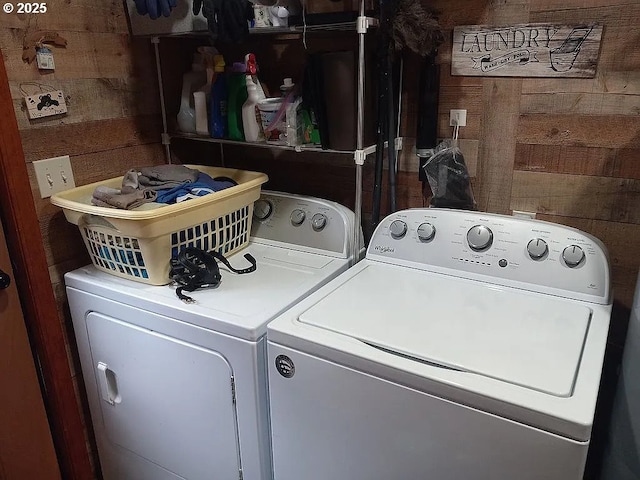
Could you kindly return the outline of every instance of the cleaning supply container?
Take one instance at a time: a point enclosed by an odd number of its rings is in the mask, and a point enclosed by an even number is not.
[[[244,137],[247,142],[259,142],[263,140],[262,132],[257,117],[256,107],[260,99],[257,87],[253,80],[251,75],[246,75],[246,84],[248,97],[242,107],[242,118]]]
[[[202,54],[196,53],[193,57],[192,70],[187,72],[183,76],[183,80],[180,107],[176,119],[179,130],[186,133],[196,133],[196,114],[193,93],[197,91],[207,83],[207,75]]]
[[[267,143],[278,144],[286,144],[286,134],[287,128],[286,121],[285,98],[268,98],[261,101],[257,104],[260,113],[260,117],[265,139]]]
[[[147,203],[135,210],[123,210],[91,205],[92,192],[99,186],[120,188],[123,176],[79,187],[61,192],[51,197],[51,203],[62,208],[68,221],[78,226],[92,262],[96,268],[117,276],[152,285],[169,284],[170,259],[185,247],[196,247],[206,251],[214,250],[225,255],[230,255],[248,245],[254,202],[260,197],[261,185],[269,179],[264,173],[215,167],[187,165],[213,177],[228,177],[236,181],[238,185],[194,199],[170,205]]]
[[[235,62],[232,67],[232,71],[229,77],[228,86],[227,118],[228,126],[227,130],[229,139],[243,141],[244,137],[242,119],[242,107],[248,97],[246,83],[246,68],[244,63],[240,62]]]
[[[224,138],[227,136],[228,92],[227,80],[225,74],[225,62],[222,55],[215,55],[215,80],[212,86],[211,93],[210,124],[208,129],[213,138]]]

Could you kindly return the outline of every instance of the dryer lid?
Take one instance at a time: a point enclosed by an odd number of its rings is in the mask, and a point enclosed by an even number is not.
[[[560,397],[571,397],[592,312],[585,306],[558,298],[480,282],[387,265],[370,265],[317,303],[298,318],[301,322],[355,338],[381,350],[418,361],[476,374]]]

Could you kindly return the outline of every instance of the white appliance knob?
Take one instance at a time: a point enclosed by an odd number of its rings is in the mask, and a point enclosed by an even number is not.
[[[484,250],[490,247],[492,243],[493,239],[493,234],[491,230],[487,227],[482,225],[476,225],[469,230],[467,234],[467,240],[469,245],[472,250],[479,251]]]
[[[291,223],[295,226],[299,226],[305,221],[306,217],[306,215],[304,211],[300,209],[297,209],[293,210],[290,217],[291,221]]]
[[[585,256],[583,250],[580,246],[574,245],[570,245],[563,250],[562,256],[566,265],[571,268],[578,266],[583,260]]]
[[[260,220],[265,220],[272,214],[273,210],[273,206],[271,202],[264,199],[260,199],[255,202],[254,207],[254,217]]]
[[[436,231],[435,227],[431,224],[427,222],[418,225],[417,233],[419,240],[424,241],[428,241],[433,239],[435,235]]]
[[[318,213],[312,217],[312,226],[313,230],[318,232],[322,230],[323,230],[327,223],[327,219],[326,215]]]
[[[400,220],[396,220],[391,223],[389,228],[391,236],[396,239],[399,239],[405,236],[407,231],[407,225],[404,221]]]
[[[546,242],[539,238],[537,238],[530,241],[527,246],[527,250],[531,259],[538,260],[542,258],[547,254],[548,250],[548,246]]]

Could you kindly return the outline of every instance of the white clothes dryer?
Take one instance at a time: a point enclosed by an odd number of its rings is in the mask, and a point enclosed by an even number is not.
[[[268,329],[269,386],[275,479],[280,480],[387,480],[391,479],[476,480],[581,480],[588,449],[611,312],[609,263],[604,247],[597,239],[577,230],[555,224],[484,213],[434,209],[417,209],[398,212],[387,217],[375,230],[365,259],[271,322]]]
[[[274,192],[264,192],[255,205],[251,239],[247,247],[228,259],[237,268],[248,266],[243,254],[249,253],[257,260],[257,271],[239,276],[221,266],[222,280],[218,288],[188,293],[197,303],[186,304],[178,300],[173,286],[150,286],[103,273],[91,266],[65,274],[66,286],[103,476],[105,480],[187,480],[222,479],[268,480],[272,478],[266,370],[266,325],[273,318],[348,268],[353,227],[353,213],[341,205],[319,199]]]

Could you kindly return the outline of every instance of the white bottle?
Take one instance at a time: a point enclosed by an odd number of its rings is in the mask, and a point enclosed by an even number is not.
[[[260,99],[257,87],[250,74],[246,76],[246,81],[248,97],[242,107],[242,117],[245,140],[248,142],[258,142],[263,140],[261,129],[257,118],[256,111],[257,104]]]
[[[207,83],[205,67],[202,62],[202,56],[199,54],[194,54],[194,61],[192,65],[192,70],[184,74],[183,80],[180,109],[177,115],[177,122],[179,130],[186,133],[196,133],[196,119],[195,106],[193,97],[193,93]]]

